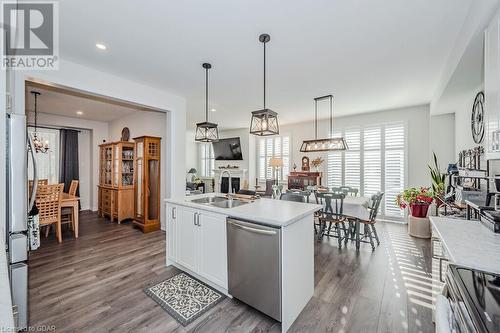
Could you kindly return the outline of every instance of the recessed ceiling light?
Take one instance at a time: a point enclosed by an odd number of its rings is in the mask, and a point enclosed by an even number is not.
[[[79,115],[83,115],[83,111],[76,111],[76,114]]]
[[[100,43],[96,43],[95,45],[98,49],[102,50],[106,50],[107,48],[104,44]]]
[[[212,107],[211,112],[216,112],[216,110],[217,109],[213,108]]]

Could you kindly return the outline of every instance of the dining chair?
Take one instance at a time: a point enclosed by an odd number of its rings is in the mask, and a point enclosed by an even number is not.
[[[320,241],[324,235],[328,237],[334,237],[338,238],[339,249],[342,248],[342,240],[347,244],[348,236],[348,232],[345,223],[345,217],[343,214],[343,201],[345,198],[345,194],[341,192],[336,192],[318,193],[317,191],[316,196],[317,203],[324,206],[323,210],[320,212],[319,221],[318,241]],[[325,226],[328,222],[328,228]]]
[[[310,201],[310,196],[312,192],[308,190],[293,190],[287,189],[285,193],[291,193],[304,197],[305,201],[305,202],[309,203]]]
[[[70,228],[75,232],[75,228],[74,224],[75,222],[75,218],[73,215],[73,208],[71,207],[65,207],[61,209],[61,223],[62,225],[69,224]],[[77,180],[72,180],[69,189],[68,193],[69,195],[76,196],[77,190],[79,185],[79,181]]]
[[[300,202],[304,203],[306,200],[306,199],[303,195],[292,192],[285,192],[280,195],[280,200],[291,201],[296,202]]]
[[[59,243],[63,242],[62,241],[61,226],[61,202],[64,184],[57,184],[53,185],[43,185],[39,187],[36,198],[35,202],[37,207],[39,211],[39,223],[40,227],[48,227],[52,225],[52,224],[56,224],[55,228],[56,230],[56,236]]]
[[[369,211],[369,216],[368,220],[359,220],[361,226],[362,223],[364,227],[363,229],[363,233],[360,238],[360,242],[370,243],[373,251],[375,247],[373,239],[374,237],[377,243],[377,247],[380,243],[379,238],[375,227],[376,221],[380,206],[384,194],[383,192],[379,192],[371,196],[370,202],[367,208]],[[360,230],[357,232],[360,233]],[[368,241],[365,239],[368,238]]]
[[[347,196],[354,196],[354,197],[358,196],[358,194],[359,190],[356,188],[348,186],[342,186],[338,188],[343,192],[346,193]]]
[[[281,195],[283,190],[283,185],[272,185],[272,197],[273,199],[277,199],[280,198]]]
[[[33,185],[33,180],[29,180],[28,183],[28,191],[29,197],[31,197]],[[38,185],[38,187],[42,185],[48,185],[48,179],[39,179],[37,183]]]
[[[265,197],[271,198],[273,195],[273,187],[276,182],[276,180],[274,179],[266,179],[266,184],[265,191],[263,195],[260,196]]]

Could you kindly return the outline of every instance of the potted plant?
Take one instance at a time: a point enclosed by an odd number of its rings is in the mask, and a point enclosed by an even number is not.
[[[428,188],[422,187],[420,188],[413,188],[405,189],[402,193],[398,194],[396,198],[396,202],[401,209],[405,209],[409,207],[411,216],[416,217],[422,218],[427,216],[428,208],[432,204],[434,196],[433,191]]]
[[[438,163],[436,154],[433,151],[433,156],[434,166],[428,165],[432,181],[432,189],[434,196],[435,201],[436,199],[436,207],[439,208],[443,204],[442,199],[445,193],[445,182],[446,174],[441,172],[440,168]]]

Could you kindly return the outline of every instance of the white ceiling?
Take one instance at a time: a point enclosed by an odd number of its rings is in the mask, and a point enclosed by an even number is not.
[[[211,120],[218,122],[221,128],[249,127],[250,111],[262,108],[262,46],[258,41],[258,34],[269,33],[272,41],[268,44],[268,107],[278,112],[281,124],[311,119],[313,115],[312,98],[331,93],[335,96],[335,116],[430,102],[436,85],[473,0],[387,0],[381,1],[363,0],[279,1],[275,0],[153,1],[94,0],[90,1],[60,1],[60,48],[62,57],[174,92],[186,97],[188,109],[188,127],[204,119],[204,74],[201,64],[206,61],[211,62],[211,107],[218,109],[210,114]],[[105,43],[107,51],[96,49],[95,42]],[[326,109],[320,109],[320,117],[326,116]]]
[[[138,111],[134,109],[112,103],[84,97],[76,96],[75,95],[47,88],[27,86],[26,93],[27,98],[26,107],[29,112],[34,112],[34,95],[29,92],[36,91],[41,93],[37,99],[37,108],[38,112],[89,120],[108,122],[113,120],[130,114]],[[81,115],[76,113],[81,111]]]

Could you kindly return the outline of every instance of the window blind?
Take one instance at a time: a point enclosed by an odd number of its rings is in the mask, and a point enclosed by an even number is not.
[[[377,125],[370,125],[363,127],[348,128],[333,134],[337,136],[344,135],[349,149],[343,152],[329,152],[327,160],[327,182],[329,187],[337,187],[343,185],[359,188],[361,195],[368,196],[381,191],[385,193],[380,212],[380,217],[401,219],[405,215],[394,202],[396,195],[402,191],[406,183],[406,125],[402,122]]]
[[[258,175],[259,181],[263,182],[267,179],[273,179],[273,168],[269,164],[270,159],[274,157],[283,159],[283,167],[279,168],[276,175],[279,181],[283,181],[288,176],[290,168],[290,136],[280,136],[276,137],[266,138],[260,138],[258,145]]]
[[[397,124],[393,125],[385,126],[385,216],[404,217],[404,213],[395,202],[396,196],[403,190],[405,181],[405,127],[401,124]]]
[[[204,177],[212,177],[213,175],[213,171],[215,167],[215,161],[213,149],[211,143],[203,143],[201,144],[200,145],[200,156],[201,166],[200,164],[201,172],[201,176]]]

